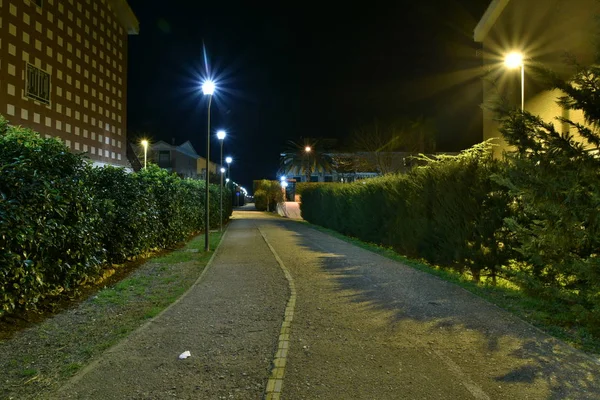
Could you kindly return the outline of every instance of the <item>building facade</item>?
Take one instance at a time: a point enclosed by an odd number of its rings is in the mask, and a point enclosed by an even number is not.
[[[583,65],[593,64],[597,48],[595,37],[600,31],[597,18],[600,12],[600,3],[594,0],[493,0],[479,22],[474,31],[474,41],[480,43],[484,69],[488,76],[484,81],[483,96],[483,140],[495,139],[499,146],[494,151],[498,155],[510,148],[501,137],[494,113],[486,105],[490,100],[499,95],[506,98],[518,108],[521,104],[521,69],[507,69],[504,64],[505,56],[511,52],[518,52],[523,55],[524,109],[532,114],[540,116],[547,122],[553,122],[559,131],[568,132],[570,127],[557,121],[555,117],[564,117],[583,124],[583,114],[579,111],[565,110],[556,102],[563,94],[558,91],[545,90],[543,83],[528,68],[528,64],[539,63],[551,69],[564,78],[568,78],[574,74],[574,68],[566,63],[565,56],[570,55]]]
[[[178,146],[169,144],[163,141],[159,141],[149,146],[147,157],[148,161],[153,163],[166,170],[177,173],[181,178],[197,178],[198,176],[196,167],[199,157],[189,140]],[[138,158],[143,160],[143,150],[141,146],[138,147]]]
[[[128,35],[139,33],[138,21],[125,0],[0,0],[0,111],[12,124],[31,128],[46,137],[58,137],[74,152],[84,152],[97,164],[128,165],[126,154],[127,142],[127,53]]]
[[[198,176],[202,178],[203,179],[205,179],[206,163],[206,158],[200,156],[197,160],[196,168]],[[217,174],[218,170],[220,175],[220,165],[211,161],[209,161],[209,170],[210,174]]]

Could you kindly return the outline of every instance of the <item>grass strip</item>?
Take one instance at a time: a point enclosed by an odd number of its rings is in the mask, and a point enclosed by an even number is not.
[[[151,318],[158,314],[188,290],[199,277],[214,251],[204,252],[204,235],[199,235],[191,240],[182,248],[162,256],[150,259],[127,277],[114,285],[104,288],[80,304],[0,342],[0,399],[11,399],[38,398],[58,387],[104,351],[117,343]],[[222,233],[211,233],[209,238],[212,250],[216,248],[221,239]]]
[[[600,353],[600,339],[590,334],[585,328],[573,326],[569,327],[561,326],[556,323],[556,315],[569,312],[562,303],[554,301],[536,298],[527,295],[514,285],[509,282],[499,280],[496,285],[484,281],[479,284],[473,282],[468,274],[462,274],[458,272],[429,264],[423,260],[410,259],[388,248],[371,243],[367,243],[355,238],[346,236],[336,231],[303,221],[298,221],[314,229],[328,234],[344,241],[416,269],[436,276],[446,281],[451,282],[476,295],[506,310],[551,335],[589,354],[597,357]]]

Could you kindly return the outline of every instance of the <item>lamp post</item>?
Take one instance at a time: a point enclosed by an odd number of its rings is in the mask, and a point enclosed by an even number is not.
[[[209,174],[210,146],[210,112],[212,99],[215,89],[215,84],[210,80],[206,80],[202,85],[203,94],[209,96],[208,107],[208,112],[207,143],[206,161],[205,180],[205,211],[205,251],[208,252],[210,248],[209,243],[209,229],[210,225],[209,212],[209,185],[210,181]]]
[[[232,162],[232,158],[233,157],[229,156],[225,158],[226,163],[228,164],[227,171],[227,175],[226,182],[228,182],[231,180],[230,177],[230,165]],[[233,206],[233,202],[231,198],[230,201]],[[233,190],[233,185],[232,188]],[[233,191],[232,192],[233,194]]]
[[[144,139],[144,140],[141,141],[141,143],[144,149],[144,169],[146,169],[147,165],[147,155],[148,141]]]
[[[504,62],[508,68],[512,69],[520,67],[521,69],[521,111],[524,111],[524,64],[523,55],[517,52],[513,52],[506,55]]]
[[[304,152],[306,165],[305,174],[306,172],[306,182],[310,182],[310,177],[311,179],[312,172],[310,169],[310,163],[309,156],[310,158],[310,153],[312,150],[311,146],[305,146]]]
[[[222,232],[222,221],[223,205],[222,201],[223,193],[222,195],[223,189],[223,175],[224,171],[223,164],[223,143],[226,136],[226,132],[222,130],[217,131],[217,136],[220,141],[220,164],[221,168],[220,185],[220,232]]]

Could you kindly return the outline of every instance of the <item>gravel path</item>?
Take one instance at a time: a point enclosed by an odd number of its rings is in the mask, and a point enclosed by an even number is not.
[[[184,298],[79,374],[53,398],[118,399],[154,399],[177,398],[215,399],[260,399],[264,397],[268,378],[276,373],[282,393],[269,393],[269,399],[542,399],[600,399],[600,362],[541,332],[528,324],[454,285],[357,247],[310,228],[304,224],[255,212],[241,210],[234,213],[235,217],[211,266],[205,275]],[[294,296],[291,309],[288,283],[274,255],[274,251],[293,280]],[[177,361],[177,355],[189,349],[193,357]],[[278,369],[271,371],[276,351]]]
[[[545,334],[523,321],[454,285],[357,247],[293,221],[281,219],[262,224],[261,228],[295,280],[297,291],[297,299],[291,331],[291,341],[283,385],[282,399],[600,399],[600,362]]]
[[[280,268],[257,228],[257,220],[246,219],[232,222],[208,270],[195,286],[177,303],[115,347],[106,352],[99,361],[87,367],[50,398],[59,399],[260,399],[265,391],[288,296],[288,284]],[[186,350],[190,351],[191,357],[179,361],[178,356]]]

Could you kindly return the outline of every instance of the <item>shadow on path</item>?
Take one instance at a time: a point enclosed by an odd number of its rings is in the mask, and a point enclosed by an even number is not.
[[[290,220],[274,220],[273,223],[295,234],[297,244],[306,250],[318,254],[320,269],[336,283],[335,288],[339,296],[345,296],[352,302],[365,304],[375,310],[383,310],[392,313],[391,330],[407,322],[420,327],[425,341],[432,340],[432,345],[444,349],[457,348],[481,363],[492,359],[505,373],[487,378],[500,384],[523,384],[544,383],[549,393],[548,399],[600,399],[600,362],[554,338],[543,333],[529,324],[455,285],[342,241],[303,225]],[[486,371],[474,371],[475,374],[485,375]],[[469,362],[463,360],[466,369]]]

